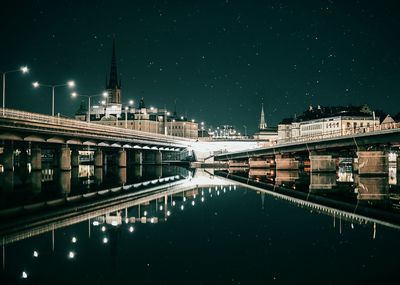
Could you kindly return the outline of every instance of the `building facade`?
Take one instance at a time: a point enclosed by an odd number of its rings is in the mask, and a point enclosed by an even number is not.
[[[323,108],[318,106],[315,113],[312,107],[300,117],[292,119],[286,119],[278,125],[278,143],[293,142],[295,141],[319,139],[367,132],[371,131],[379,127],[380,123],[379,118],[375,117],[374,113],[365,106],[359,108],[355,107],[348,108],[330,107]]]

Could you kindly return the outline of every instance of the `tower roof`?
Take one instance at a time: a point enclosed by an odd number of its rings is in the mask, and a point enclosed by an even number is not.
[[[263,107],[263,102],[262,105],[260,119],[259,129],[262,130],[268,129],[267,128],[267,124],[265,120],[264,110]]]
[[[120,88],[120,82],[118,82],[117,63],[116,59],[115,44],[115,39],[113,39],[112,56],[111,63],[110,74],[107,88],[112,89],[116,87]]]

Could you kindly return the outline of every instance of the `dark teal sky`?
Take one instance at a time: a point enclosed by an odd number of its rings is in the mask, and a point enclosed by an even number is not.
[[[396,1],[246,1],[226,0],[191,1],[2,1],[2,38],[0,48],[0,70],[8,70],[28,63],[32,72],[26,76],[10,74],[7,79],[7,107],[50,114],[51,110],[50,89],[32,90],[31,82],[37,80],[46,83],[61,83],[72,78],[77,82],[77,92],[89,94],[100,92],[105,88],[105,77],[110,65],[112,38],[116,37],[119,74],[122,80],[122,97],[125,102],[133,98],[137,103],[142,95],[148,105],[173,107],[176,98],[178,112],[208,124],[233,124],[243,131],[243,125],[247,125],[249,131],[256,131],[262,97],[264,100],[268,123],[272,126],[283,118],[301,112],[310,105],[357,104],[369,104],[372,109],[383,109],[392,114],[399,112],[400,76],[400,32],[397,27],[400,4]],[[56,111],[71,117],[79,105],[78,99],[70,99],[67,90],[58,89],[56,96]]]

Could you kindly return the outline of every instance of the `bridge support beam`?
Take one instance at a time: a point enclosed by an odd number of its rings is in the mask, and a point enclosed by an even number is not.
[[[78,149],[73,149],[71,153],[71,163],[72,167],[79,167],[79,153]]]
[[[155,164],[158,165],[162,165],[162,153],[161,151],[157,151],[155,154]]]
[[[14,150],[12,145],[6,145],[3,150],[3,155],[2,161],[3,167],[5,171],[13,171],[14,167]]]
[[[39,147],[35,147],[31,149],[31,170],[33,171],[37,171],[42,169],[42,161],[41,150]]]
[[[60,148],[59,157],[59,166],[61,171],[70,171],[71,169],[71,151],[69,147],[67,146],[63,146]]]
[[[383,151],[357,151],[358,161],[358,173],[361,175],[365,174],[368,175],[372,174],[379,175],[388,173],[388,154]]]
[[[95,149],[94,156],[94,166],[97,167],[103,167],[103,151],[99,149],[97,149],[96,151]]]
[[[283,158],[282,155],[276,155],[275,157],[276,169],[279,170],[298,170],[299,168],[299,161],[296,161],[295,158]]]
[[[313,172],[335,172],[336,170],[336,160],[330,155],[314,155],[314,154],[309,156],[310,162],[310,171]]]
[[[143,155],[142,151],[136,150],[135,149],[133,153],[134,159],[134,164],[137,165],[141,165],[143,162]]]
[[[123,149],[122,149],[118,151],[117,158],[117,166],[120,167],[126,167],[127,165],[127,154],[125,150]]]

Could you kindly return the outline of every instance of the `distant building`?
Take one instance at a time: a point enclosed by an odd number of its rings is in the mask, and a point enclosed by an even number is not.
[[[106,78],[106,87],[108,95],[107,99],[98,104],[93,103],[89,113],[84,102],[83,101],[75,115],[76,120],[86,121],[88,113],[90,117],[90,122],[104,125],[113,126],[146,132],[196,139],[198,136],[198,124],[193,120],[188,120],[187,117],[177,115],[176,111],[172,115],[165,109],[159,109],[154,107],[146,108],[144,98],[141,98],[137,108],[129,105],[124,107],[122,103],[121,90],[121,80],[118,80],[116,55],[115,46],[115,41],[113,41],[111,65],[109,79]]]
[[[264,140],[273,145],[276,141],[278,136],[277,129],[277,128],[268,127],[266,122],[265,120],[265,116],[263,107],[263,103],[262,102],[260,119],[259,128],[258,132],[255,133],[253,137],[258,140]]]
[[[301,115],[301,116],[289,119],[284,119],[278,126],[278,143],[291,142],[293,141],[318,139],[346,135],[356,133],[361,133],[373,130],[380,126],[379,118],[375,117],[375,113],[370,110],[368,106],[365,105],[360,107],[353,106],[347,107],[336,106],[332,107],[323,107],[318,105],[316,108],[311,107]]]

